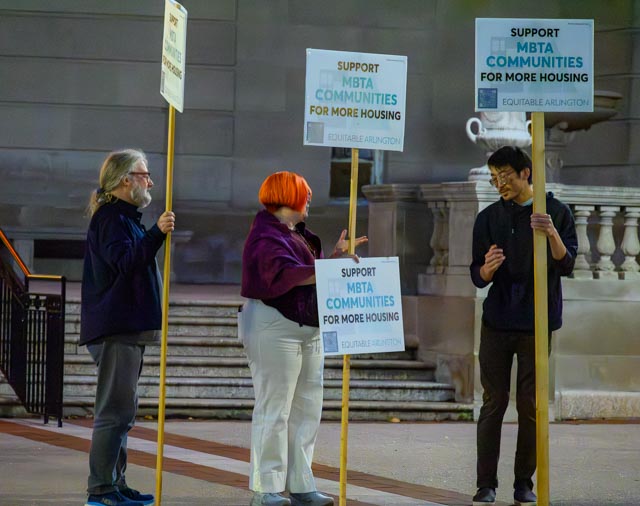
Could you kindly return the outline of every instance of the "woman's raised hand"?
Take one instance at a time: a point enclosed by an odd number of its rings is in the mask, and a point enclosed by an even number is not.
[[[344,229],[341,234],[335,246],[330,258],[353,258],[357,262],[359,261],[359,257],[354,254],[348,254],[349,246],[349,241],[346,239],[347,231],[348,230]],[[362,236],[355,239],[355,246],[356,248],[362,244],[368,242],[368,238],[366,236]]]

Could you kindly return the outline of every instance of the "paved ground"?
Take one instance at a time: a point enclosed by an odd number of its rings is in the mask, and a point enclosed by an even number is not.
[[[352,423],[349,430],[348,487],[349,506],[380,505],[438,505],[457,506],[469,504],[474,489],[475,423]],[[62,428],[32,419],[0,419],[0,506],[42,505],[83,505],[91,420],[67,420]],[[567,424],[550,425],[551,497],[553,506],[636,506],[640,504],[640,424]],[[165,426],[162,505],[247,506],[251,495],[247,489],[248,455],[250,424],[245,422],[179,421],[168,420]],[[131,485],[152,492],[155,484],[157,424],[150,421],[140,421],[130,437],[130,465],[128,474]],[[340,424],[323,422],[316,449],[315,472],[319,488],[334,495],[338,493]],[[503,433],[502,456],[499,473],[503,484],[498,495],[502,505],[511,504],[511,484],[516,425],[506,424]]]
[[[475,489],[475,423],[352,423],[349,430],[348,473],[348,506],[469,506]],[[84,505],[91,420],[66,420],[62,429],[53,424],[45,426],[37,419],[0,419],[0,506],[52,505],[59,506]],[[564,424],[550,425],[551,505],[558,506],[640,506],[640,424]],[[161,504],[168,506],[247,506],[252,495],[247,488],[250,424],[246,422],[198,421],[168,421],[165,426],[165,438]],[[131,484],[147,492],[154,492],[157,442],[156,422],[141,420],[131,434],[128,477]],[[340,423],[322,422],[314,466],[319,489],[338,495],[340,451]],[[506,424],[503,431],[502,452],[499,473],[502,485],[497,493],[502,506],[512,504],[511,485],[517,425]],[[238,286],[178,286],[172,287],[171,298],[175,300],[211,299],[238,301]],[[79,285],[69,283],[68,296],[79,296]]]

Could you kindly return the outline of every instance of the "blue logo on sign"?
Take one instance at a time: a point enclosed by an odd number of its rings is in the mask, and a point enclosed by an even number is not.
[[[497,88],[478,88],[478,108],[487,109],[497,109]]]
[[[337,333],[336,331],[331,331],[327,332],[322,333],[324,349],[325,353],[329,353],[338,352],[338,348]]]

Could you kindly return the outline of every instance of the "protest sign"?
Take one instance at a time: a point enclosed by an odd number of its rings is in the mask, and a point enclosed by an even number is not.
[[[477,18],[476,25],[475,111],[503,111],[548,112],[553,111],[576,112],[593,112],[593,20],[541,19]]]
[[[311,49],[307,49],[306,88],[304,135],[304,145],[402,151],[404,139],[407,62],[407,56],[400,56]]]
[[[380,258],[361,258],[359,264],[350,259],[316,260],[316,284],[317,288],[320,329],[325,355],[335,355],[369,353],[379,353],[404,350],[404,339],[398,257],[382,257]]]
[[[181,113],[183,112],[186,57],[187,11],[179,4],[173,0],[166,0],[165,9],[162,58],[160,91],[162,96]]]

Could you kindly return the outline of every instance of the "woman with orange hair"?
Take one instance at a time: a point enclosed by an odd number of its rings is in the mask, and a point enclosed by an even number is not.
[[[277,172],[266,178],[259,191],[259,200],[265,208],[257,213],[244,246],[241,294],[248,299],[239,315],[239,336],[243,343],[249,360],[255,395],[252,423],[250,489],[255,491],[250,506],[326,506],[335,504],[332,498],[317,491],[311,467],[314,447],[320,422],[323,396],[323,373],[324,359],[320,340],[314,262],[323,255],[320,239],[305,227],[312,192],[304,177],[291,172]],[[346,230],[343,230],[330,258],[351,256],[357,261],[356,255],[347,255]],[[367,241],[366,236],[355,240],[357,246]],[[290,497],[282,495],[286,490]]]

